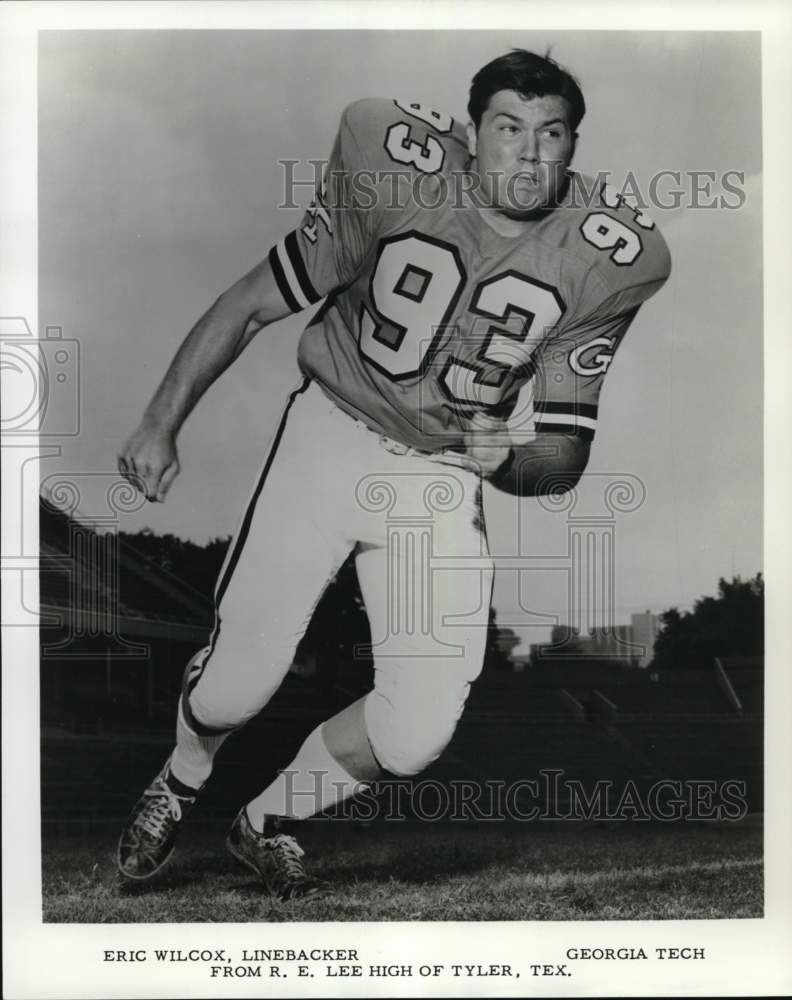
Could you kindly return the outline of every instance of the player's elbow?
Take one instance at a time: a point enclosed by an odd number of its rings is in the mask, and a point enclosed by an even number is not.
[[[537,484],[535,495],[561,495],[574,489],[580,481],[587,466],[590,454],[590,442],[577,435],[559,436],[557,453],[547,465],[545,473]]]
[[[577,486],[587,466],[591,443],[576,435],[556,435],[551,439],[549,435],[540,442],[533,442],[526,447],[514,449],[512,461],[504,471],[493,478],[493,485],[502,491],[521,497],[548,495],[560,495],[570,491]]]

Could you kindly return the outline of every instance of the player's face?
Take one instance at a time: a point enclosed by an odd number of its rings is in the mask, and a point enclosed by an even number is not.
[[[468,127],[469,152],[476,160],[475,168],[481,180],[484,195],[489,205],[511,218],[522,218],[553,204],[565,181],[565,173],[574,152],[576,136],[569,124],[567,102],[554,94],[525,100],[514,91],[504,90],[494,93],[483,115],[477,132],[472,123]]]

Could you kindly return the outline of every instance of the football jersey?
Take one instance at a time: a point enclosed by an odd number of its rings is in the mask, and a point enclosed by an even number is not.
[[[506,417],[522,431],[576,433],[588,439],[595,433],[599,392],[612,357],[642,302],[659,289],[669,274],[670,260],[664,240],[648,217],[605,187],[573,173],[558,205],[521,224],[519,235],[504,237],[472,202],[465,130],[449,116],[402,101],[367,99],[347,107],[316,198],[300,225],[270,251],[270,262],[284,301],[293,312],[327,299],[300,338],[298,364],[340,408],[378,432],[426,452],[461,446],[466,422],[475,411]]]

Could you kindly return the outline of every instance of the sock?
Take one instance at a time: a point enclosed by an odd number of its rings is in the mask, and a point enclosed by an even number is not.
[[[370,786],[350,775],[328,751],[323,738],[320,725],[308,736],[290,765],[257,797],[247,805],[247,813],[251,824],[256,831],[262,832],[265,815],[286,816],[297,819],[304,819],[362,792]]]
[[[170,764],[170,772],[180,783],[196,790],[200,789],[210,776],[212,770],[214,755],[231,732],[205,736],[199,735],[190,728],[184,716],[182,699],[179,699],[176,730],[176,746]]]

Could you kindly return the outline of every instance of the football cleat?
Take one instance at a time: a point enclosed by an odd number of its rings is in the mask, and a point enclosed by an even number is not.
[[[226,839],[226,848],[237,860],[252,870],[260,877],[271,894],[283,901],[319,895],[328,889],[325,884],[307,875],[302,862],[304,852],[295,839],[288,831],[293,828],[295,821],[280,816],[266,816],[262,834],[253,829],[244,806],[237,816]]]
[[[117,851],[117,864],[120,875],[126,880],[143,881],[155,876],[165,865],[172,855],[180,824],[194,803],[199,790],[190,789],[169,775],[170,757],[162,770],[145,790],[133,809],[119,840]]]

